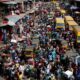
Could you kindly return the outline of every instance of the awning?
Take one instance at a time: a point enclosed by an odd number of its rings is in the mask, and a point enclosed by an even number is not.
[[[8,21],[8,25],[13,26],[15,25],[15,23],[11,21]]]
[[[23,18],[27,15],[24,13],[19,15],[20,18]]]
[[[22,18],[18,15],[10,15],[5,17],[7,18],[7,19],[12,22],[15,23],[21,19]]]
[[[5,4],[13,4],[13,5],[18,3],[14,1],[10,1],[8,2],[2,2]]]
[[[9,0],[0,0],[0,2],[7,2],[11,0]]]

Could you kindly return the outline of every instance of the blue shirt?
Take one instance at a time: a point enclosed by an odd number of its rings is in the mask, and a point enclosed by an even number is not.
[[[52,56],[53,60],[56,59],[56,51],[52,51]]]

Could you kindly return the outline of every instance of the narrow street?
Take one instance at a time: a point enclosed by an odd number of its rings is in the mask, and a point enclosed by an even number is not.
[[[5,80],[75,80],[80,80],[80,55],[76,50],[80,51],[80,26],[78,22],[77,22],[75,18],[80,18],[80,16],[74,13],[74,8],[76,9],[79,7],[72,6],[68,4],[66,6],[65,2],[67,3],[68,1],[59,0],[55,1],[53,0],[46,2],[48,1],[38,1],[38,2],[30,0],[24,1],[23,0],[19,2],[20,1],[12,1],[0,1],[0,8],[3,8],[4,12],[6,12],[4,19],[2,19],[0,30],[0,71],[0,75],[2,75],[6,78]],[[4,79],[1,77],[0,76],[0,80],[4,80]],[[1,13],[2,15],[4,14],[2,13]],[[72,10],[72,14],[71,12]]]

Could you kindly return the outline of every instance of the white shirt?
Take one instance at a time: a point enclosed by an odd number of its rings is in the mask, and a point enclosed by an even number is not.
[[[19,69],[23,74],[24,68],[25,70],[24,66],[20,65]]]

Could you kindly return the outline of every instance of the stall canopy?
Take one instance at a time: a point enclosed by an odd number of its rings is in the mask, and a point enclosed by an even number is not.
[[[19,15],[20,18],[24,18],[26,14],[24,13]]]
[[[22,18],[18,15],[8,15],[10,16],[6,16],[6,17],[12,24],[9,23],[9,25],[13,25],[14,24]]]
[[[8,25],[13,26],[15,25],[15,23],[11,21],[8,21]]]
[[[11,0],[9,0],[0,0],[0,2],[7,2]]]
[[[10,1],[8,2],[2,2],[5,4],[12,4],[13,5],[18,3],[14,1]]]

